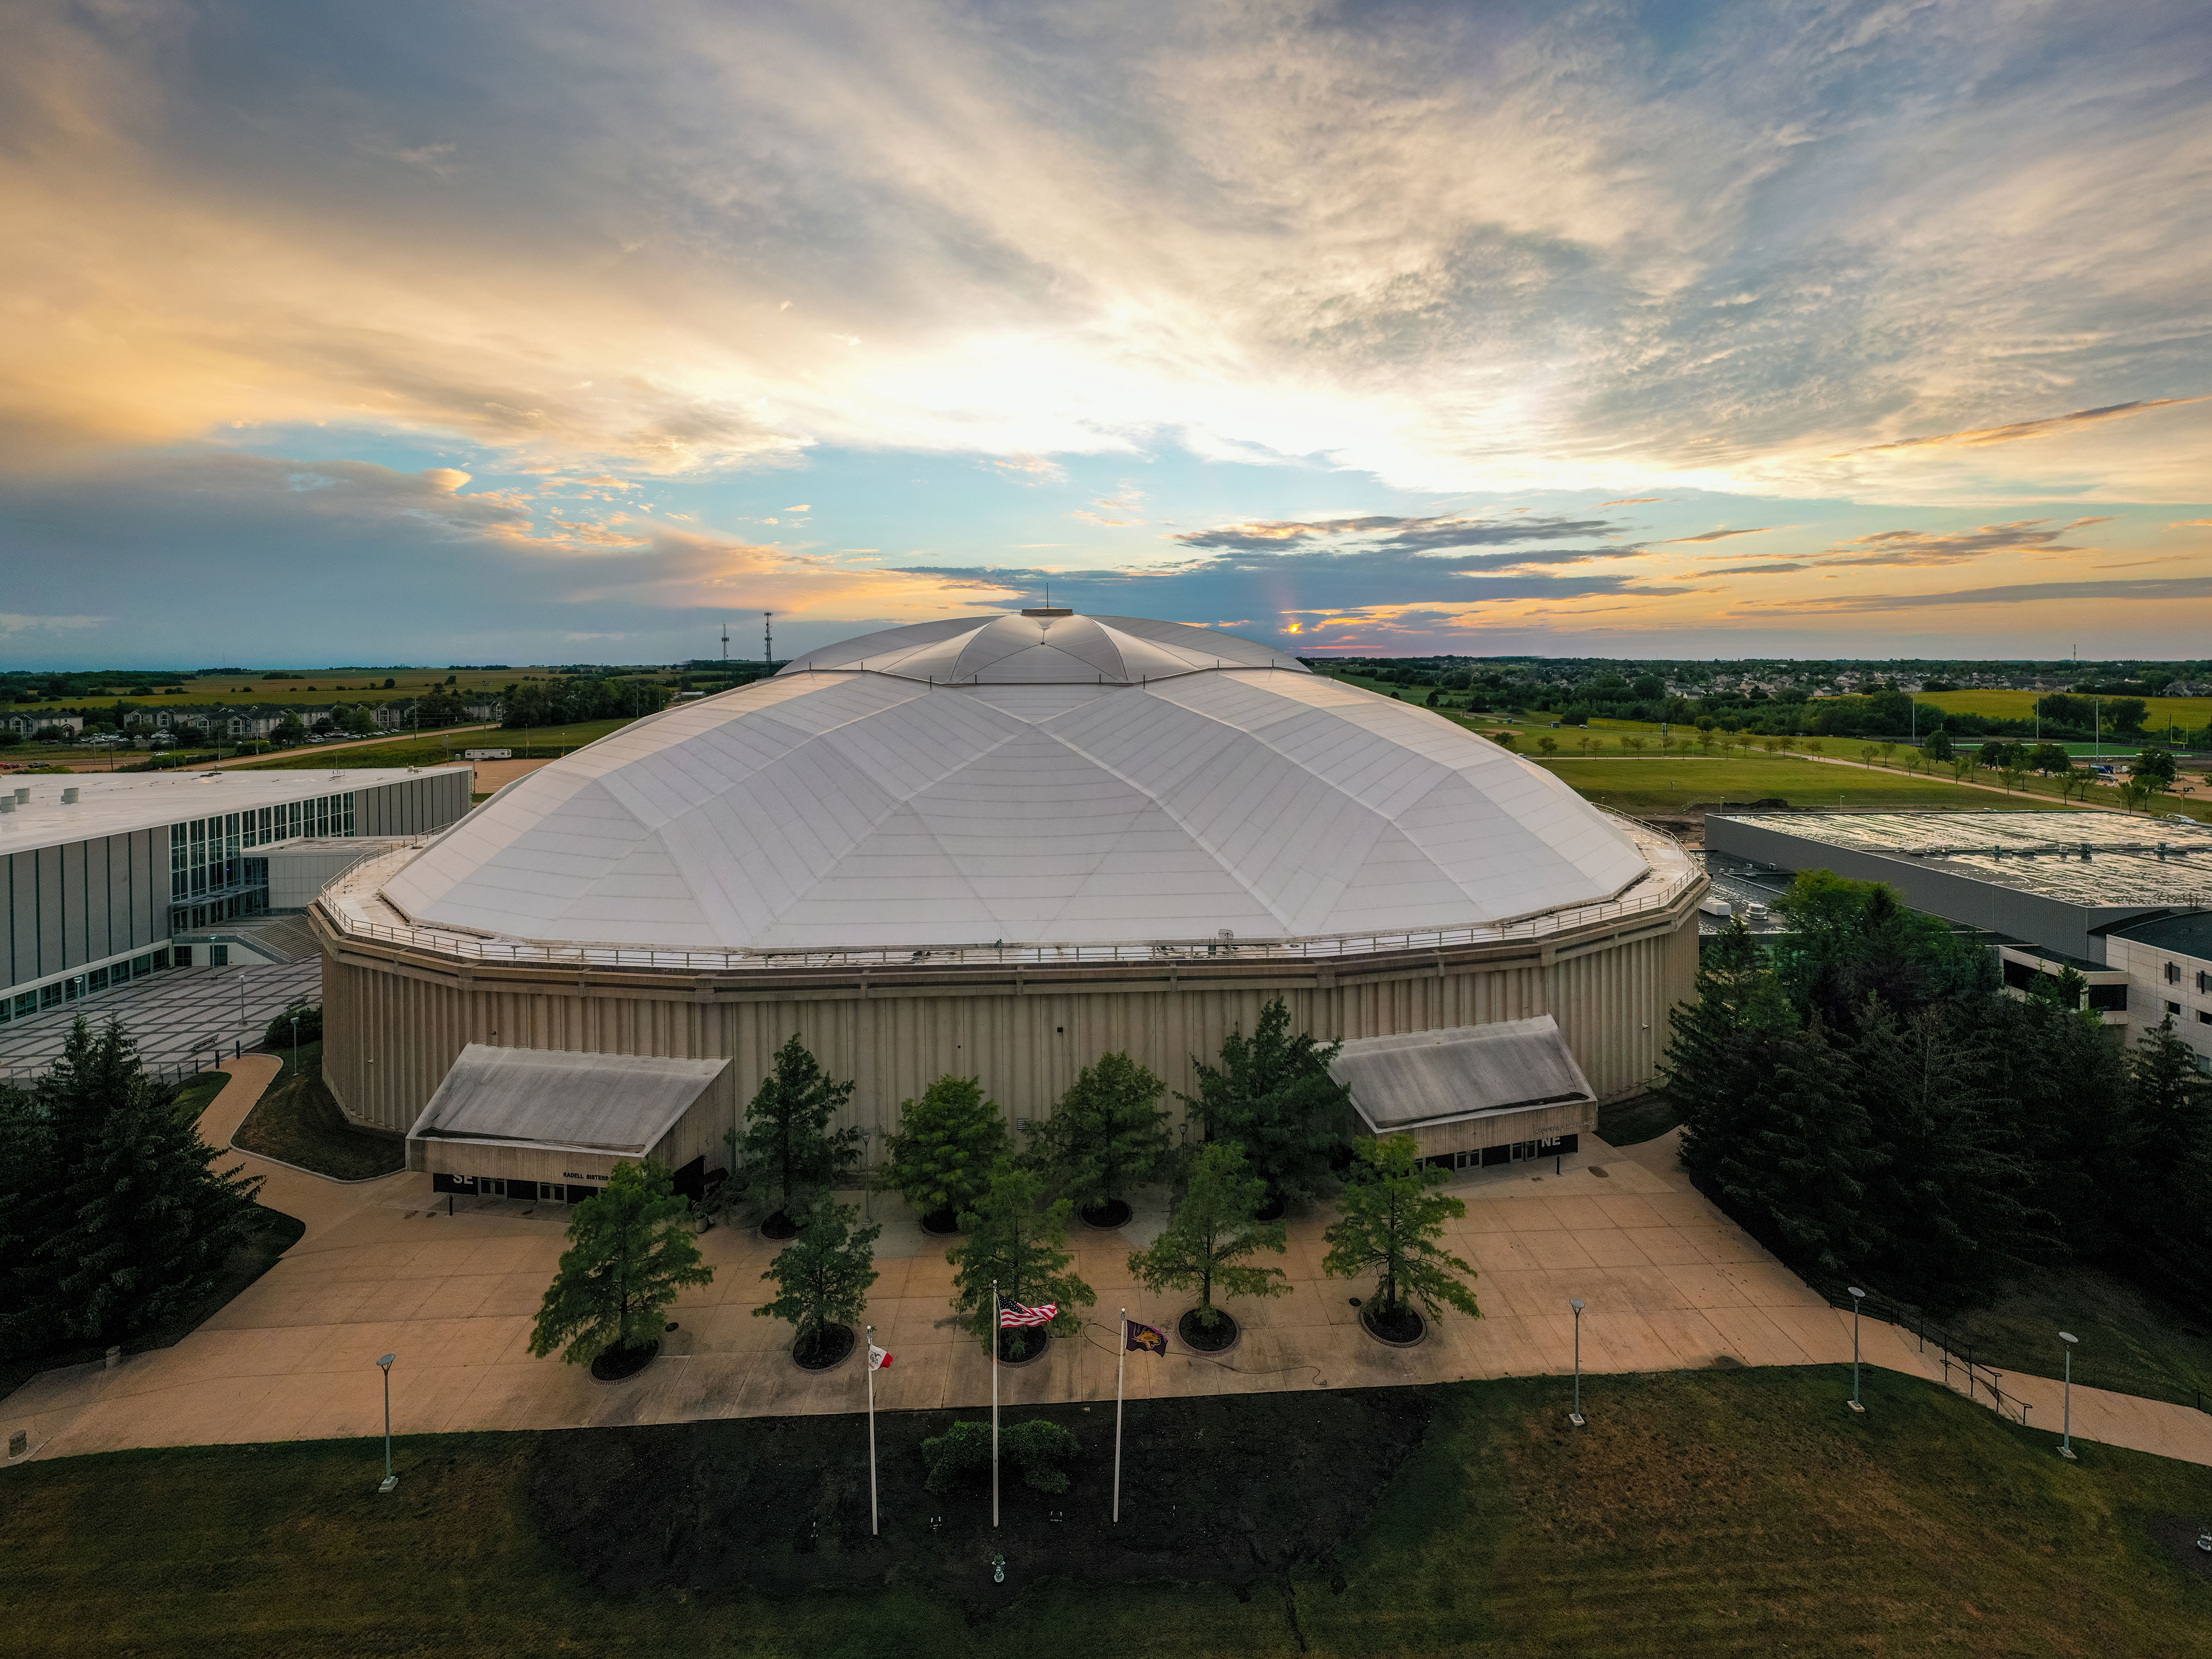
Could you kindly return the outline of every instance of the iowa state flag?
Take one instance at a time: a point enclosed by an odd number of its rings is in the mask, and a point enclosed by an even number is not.
[[[871,1343],[868,1352],[869,1370],[888,1369],[892,1364],[893,1357],[889,1352]]]
[[[1142,1352],[1164,1356],[1167,1350],[1167,1341],[1163,1331],[1146,1324],[1130,1321],[1126,1322],[1125,1342],[1127,1352]]]

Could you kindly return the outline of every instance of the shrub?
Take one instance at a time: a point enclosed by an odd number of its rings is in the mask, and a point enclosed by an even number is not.
[[[1063,1426],[1046,1419],[1033,1419],[1000,1429],[999,1453],[1000,1462],[1019,1469],[1027,1486],[1052,1495],[1066,1492],[1071,1482],[1061,1465],[1079,1449],[1075,1436]],[[929,1469],[925,1486],[931,1493],[942,1495],[952,1491],[963,1475],[989,1467],[992,1455],[992,1427],[988,1421],[957,1420],[945,1434],[923,1441],[922,1454]]]

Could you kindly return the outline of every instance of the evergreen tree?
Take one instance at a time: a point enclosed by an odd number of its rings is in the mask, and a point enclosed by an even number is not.
[[[683,1289],[709,1285],[714,1271],[704,1264],[689,1221],[690,1202],[673,1190],[670,1170],[655,1162],[616,1164],[606,1188],[576,1206],[567,1233],[568,1243],[536,1318],[529,1352],[542,1358],[559,1348],[566,1363],[588,1364],[607,1352],[635,1353],[659,1339],[664,1311]]]
[[[1199,1322],[1210,1328],[1218,1324],[1223,1315],[1212,1305],[1216,1285],[1228,1295],[1268,1297],[1287,1294],[1291,1288],[1282,1269],[1247,1265],[1242,1259],[1261,1249],[1282,1255],[1286,1249],[1286,1230],[1282,1223],[1260,1224],[1254,1218],[1267,1197],[1265,1182],[1249,1173],[1241,1148],[1236,1143],[1216,1141],[1200,1146],[1194,1158],[1186,1194],[1166,1230],[1148,1247],[1128,1256],[1127,1267],[1132,1275],[1155,1292],[1171,1288],[1199,1294]]]
[[[1201,1117],[1208,1139],[1237,1141],[1274,1199],[1311,1197],[1328,1176],[1332,1155],[1344,1140],[1350,1114],[1348,1092],[1327,1073],[1341,1042],[1322,1045],[1309,1033],[1291,1034],[1291,1012],[1279,997],[1265,1006],[1251,1038],[1233,1030],[1223,1042],[1218,1068],[1192,1057],[1200,1088],[1197,1097],[1182,1097]]]
[[[1775,1048],[1795,1023],[1762,957],[1758,939],[1738,918],[1700,951],[1692,999],[1669,1012],[1672,1037],[1659,1067],[1660,1090],[1684,1125],[1679,1157],[1692,1175],[1709,1180],[1730,1147],[1751,1131],[1750,1115],[1758,1082],[1771,1068]]]
[[[0,1084],[0,1354],[36,1353],[49,1346],[60,1324],[55,1302],[53,1263],[38,1247],[52,1230],[60,1209],[52,1187],[58,1173],[52,1127],[29,1093]]]
[[[2200,1267],[2212,1239],[2212,1082],[2199,1071],[2195,1052],[2176,1035],[2170,1015],[2157,1028],[2144,1032],[2127,1066],[2134,1125],[2139,1139],[2124,1257],[2154,1289],[2200,1310],[2211,1302]]]
[[[823,1194],[809,1202],[799,1218],[799,1233],[774,1259],[763,1278],[775,1280],[780,1293],[775,1300],[753,1310],[754,1316],[780,1318],[791,1323],[794,1330],[793,1354],[804,1364],[816,1358],[830,1326],[858,1324],[866,1310],[868,1291],[879,1276],[872,1265],[872,1246],[883,1230],[880,1224],[855,1227],[856,1212]]]
[[[790,1226],[789,1213],[798,1195],[809,1188],[826,1187],[860,1158],[860,1130],[855,1125],[832,1133],[829,1126],[853,1093],[856,1084],[831,1080],[795,1033],[777,1053],[773,1069],[747,1107],[745,1131],[729,1130],[725,1138],[738,1161],[737,1182],[745,1192],[775,1204],[768,1224],[773,1232]]]
[[[1954,1042],[1946,1012],[1932,1009],[1903,1018],[1872,999],[1850,1048],[1850,1068],[1881,1162],[1869,1178],[1866,1209],[1887,1239],[1875,1273],[1887,1290],[1943,1314],[1988,1297],[2031,1259],[2048,1259],[2056,1247],[2048,1217],[2036,1215],[2020,1196],[2031,1184],[2025,1159],[2003,1146],[1971,1054]]]
[[[1777,1049],[1771,1074],[1755,1080],[1747,1114],[1748,1130],[1717,1159],[1714,1182],[1737,1218],[1775,1242],[1784,1258],[1830,1276],[1863,1269],[1876,1257],[1883,1241],[1880,1230],[1867,1212],[1867,1181],[1881,1162],[1844,1057],[1834,1049],[1817,1014],[1811,1027],[1784,1036]]]
[[[1084,1068],[1048,1119],[1037,1127],[1033,1158],[1086,1215],[1097,1212],[1120,1200],[1129,1188],[1156,1179],[1170,1156],[1166,1112],[1155,1105],[1166,1085],[1125,1052],[1114,1052]]]
[[[1093,1305],[1097,1296],[1088,1285],[1067,1271],[1074,1258],[1064,1247],[1073,1203],[1066,1198],[1046,1205],[1042,1178],[1033,1171],[1003,1167],[993,1174],[984,1195],[958,1219],[966,1238],[948,1250],[947,1260],[955,1270],[954,1308],[967,1318],[970,1330],[988,1346],[994,1338],[994,1285],[1000,1305],[1057,1304],[1060,1310],[1048,1329],[1069,1334],[1080,1326],[1076,1307]],[[1031,1342],[1043,1340],[1044,1328],[1009,1329],[1003,1350],[1009,1358],[1022,1358]]]
[[[1996,987],[1996,971],[1990,951],[1978,941],[1956,933],[1937,918],[1907,909],[1887,884],[1844,879],[1824,869],[1800,872],[1776,904],[1793,929],[1776,940],[1774,963],[1783,990],[1802,1020],[1817,1012],[1831,1030],[1847,1029],[1870,994],[1902,1013]]]
[[[52,1128],[62,1200],[38,1249],[46,1265],[61,1332],[92,1342],[119,1342],[186,1312],[208,1292],[235,1249],[248,1241],[258,1224],[255,1201],[262,1180],[212,1168],[218,1153],[200,1139],[196,1125],[172,1109],[168,1095],[144,1076],[136,1049],[118,1020],[112,1018],[94,1036],[81,1018],[71,1031],[62,1061],[40,1085],[38,1100]]]
[[[920,1099],[902,1102],[898,1127],[887,1141],[886,1162],[877,1180],[878,1189],[898,1192],[918,1213],[945,1228],[952,1225],[959,1212],[973,1206],[987,1190],[991,1173],[1011,1157],[1011,1140],[1000,1107],[983,1094],[977,1079],[945,1076],[931,1084]]]
[[[1433,1190],[1447,1178],[1443,1170],[1422,1163],[1413,1136],[1401,1134],[1358,1143],[1352,1176],[1339,1199],[1340,1218],[1326,1231],[1323,1272],[1331,1277],[1352,1277],[1371,1270],[1377,1274],[1376,1322],[1386,1328],[1397,1320],[1401,1296],[1419,1300],[1432,1316],[1446,1304],[1471,1317],[1481,1316],[1475,1296],[1463,1279],[1475,1277],[1473,1266],[1440,1248],[1443,1221],[1466,1216],[1464,1201]]]

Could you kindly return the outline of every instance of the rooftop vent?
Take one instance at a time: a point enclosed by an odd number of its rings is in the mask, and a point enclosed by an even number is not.
[[[1029,617],[1071,617],[1075,613],[1070,608],[1039,607],[1024,610],[1020,614]]]
[[[67,787],[63,789],[61,798],[63,804],[77,804],[80,793],[78,787]]]

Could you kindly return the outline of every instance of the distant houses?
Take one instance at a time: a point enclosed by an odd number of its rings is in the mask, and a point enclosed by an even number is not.
[[[228,741],[270,738],[289,718],[310,731],[351,727],[364,710],[378,732],[402,732],[416,726],[414,699],[390,699],[374,702],[298,704],[270,703],[125,707],[122,713],[127,732],[145,744],[159,732],[183,740],[188,734]],[[89,725],[112,727],[117,709],[42,708],[20,708],[0,715],[0,726],[26,738],[44,729],[60,728],[81,735]],[[494,695],[461,702],[459,711],[461,719],[477,724],[501,719],[503,702]]]

